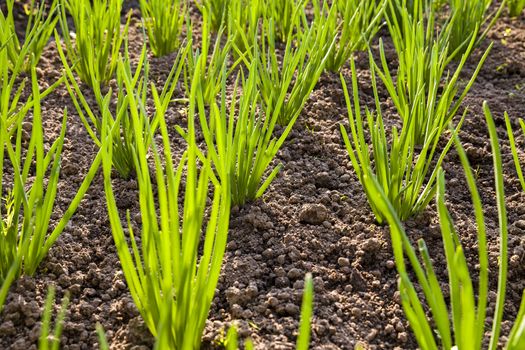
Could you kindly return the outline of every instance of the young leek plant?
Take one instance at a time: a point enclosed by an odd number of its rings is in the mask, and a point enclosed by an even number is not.
[[[511,17],[517,17],[521,15],[525,6],[525,0],[507,0],[507,2],[509,13]]]
[[[62,217],[50,233],[48,233],[57,193],[60,171],[61,155],[65,137],[67,113],[65,111],[60,134],[46,153],[45,149],[40,100],[41,98],[36,76],[35,66],[32,65],[31,73],[33,108],[32,129],[28,145],[24,145],[22,123],[26,119],[18,118],[15,127],[16,133],[12,136],[4,119],[6,115],[2,113],[0,124],[0,163],[0,178],[4,176],[5,159],[8,159],[13,171],[13,183],[11,188],[1,189],[5,185],[0,183],[0,193],[8,193],[0,209],[0,233],[2,237],[0,241],[0,312],[11,284],[20,274],[33,275],[38,266],[70,220],[88,189],[101,163],[101,157],[99,153],[90,168],[79,189]]]
[[[94,87],[95,97],[98,103],[99,112],[94,111],[87,101],[68,64],[62,49],[58,48],[59,54],[62,60],[67,78],[66,86],[78,114],[86,130],[97,146],[101,147],[102,119],[101,114],[107,113],[108,121],[111,125],[115,124],[113,139],[113,164],[120,177],[126,179],[130,177],[134,170],[133,152],[135,152],[136,142],[133,132],[132,120],[129,109],[129,95],[133,92],[136,96],[140,96],[142,106],[145,106],[148,98],[149,76],[149,64],[146,47],[144,45],[135,70],[132,74],[131,62],[126,42],[124,58],[119,59],[116,79],[117,87],[116,107],[114,111],[110,108],[114,99],[112,88],[104,95],[98,86]],[[157,124],[157,116],[165,113],[171,101],[181,73],[184,61],[190,47],[185,45],[176,58],[173,66],[160,93],[155,91],[160,102],[155,106],[162,109],[156,111],[152,121],[152,130],[154,134]],[[131,92],[125,84],[125,75],[132,76]]]
[[[200,84],[203,93],[205,104],[210,105],[216,102],[218,96],[220,96],[222,75],[223,70],[227,69],[227,76],[230,76],[242,60],[238,59],[232,63],[228,69],[229,58],[234,42],[232,36],[228,36],[224,44],[222,44],[223,34],[223,27],[219,29],[215,42],[212,48],[211,39],[211,31],[210,33],[211,20],[207,13],[206,9],[202,27],[202,40],[200,50],[191,51],[187,56],[187,61],[184,67],[184,85],[187,95],[190,95],[192,81],[195,77],[195,73],[198,68],[201,73]],[[193,41],[191,25],[189,26],[187,40],[190,47]]]
[[[114,77],[119,58],[119,53],[127,34],[131,16],[129,15],[123,30],[121,32],[121,10],[123,0],[95,0],[91,1],[77,0],[61,0],[61,11],[60,22],[67,53],[69,59],[80,79],[93,88],[105,85]],[[67,20],[67,12],[71,15],[74,25],[74,32],[70,31]]]
[[[486,36],[488,32],[493,26],[501,14],[506,4],[506,0],[502,1],[496,11],[491,14],[488,13],[490,8],[494,1],[492,0],[478,0],[474,1],[454,0],[449,0],[451,16],[459,18],[451,23],[451,31],[449,47],[449,53],[458,50],[462,52],[466,51],[467,45],[475,36],[477,38],[476,45],[478,45]]]
[[[157,116],[162,145],[156,145],[151,131],[152,127],[140,97],[133,93],[133,76],[124,75],[134,135],[137,141],[134,156],[135,170],[137,177],[141,217],[140,246],[135,237],[136,229],[132,226],[129,211],[127,215],[127,230],[123,228],[111,182],[113,144],[105,135],[109,133],[107,116],[103,121],[103,158],[104,180],[108,211],[113,235],[124,274],[132,296],[145,323],[155,337],[163,336],[162,343],[169,349],[199,349],[203,331],[218,280],[226,246],[231,202],[228,182],[219,183],[212,170],[209,159],[203,158],[197,147],[195,135],[196,101],[204,99],[198,83],[193,84],[189,100],[187,137],[188,147],[178,165],[174,167],[167,125],[163,113]],[[158,96],[153,97],[158,110],[162,110]],[[179,198],[183,197],[183,207],[179,208]],[[153,174],[151,174],[149,157],[153,163]],[[211,192],[211,206],[207,204]],[[219,173],[219,178],[225,178],[225,174]]]
[[[375,1],[345,0],[338,0],[333,3],[336,11],[330,11],[330,8],[325,1],[321,7],[317,1],[313,1],[314,9],[314,20],[313,25],[318,30],[323,30],[327,25],[330,29],[329,32],[334,38],[337,37],[335,46],[328,57],[326,63],[326,70],[337,73],[355,51],[367,49],[369,41],[375,36],[380,27],[384,12],[387,4],[387,0]],[[318,48],[314,46],[310,50],[317,50]]]
[[[351,162],[361,184],[364,188],[368,201],[378,223],[385,224],[385,214],[376,202],[376,198],[372,194],[370,184],[365,178],[368,172],[373,174],[401,220],[405,220],[423,210],[434,197],[436,190],[437,171],[453,142],[451,138],[439,154],[438,147],[439,137],[428,137],[420,148],[416,145],[413,136],[413,128],[419,126],[414,118],[410,119],[400,129],[393,127],[391,132],[392,138],[389,144],[383,120],[376,82],[375,69],[372,68],[372,85],[375,98],[376,110],[375,115],[367,107],[365,121],[362,115],[358,92],[357,75],[354,60],[351,59],[353,106],[345,80],[341,74],[345,99],[348,111],[349,131],[341,124],[340,128]],[[460,128],[466,112],[456,128],[456,132]],[[369,142],[365,136],[365,129],[368,129]],[[424,99],[420,91],[418,98]],[[438,133],[439,129],[434,129],[432,133]],[[374,67],[370,56],[371,66]]]
[[[10,61],[8,49],[7,49],[5,40],[10,40],[2,37],[2,33],[0,30],[0,36],[2,40],[2,45],[0,48],[0,108],[1,120],[9,134],[16,132],[15,127],[19,124],[19,120],[23,119],[32,106],[28,103],[21,105],[20,101],[26,84],[26,79],[22,80],[18,87],[16,87],[17,82],[24,64],[24,60],[23,57],[19,57],[15,63],[16,64],[10,66]]]
[[[60,347],[60,339],[62,332],[65,317],[68,305],[69,305],[69,296],[66,294],[62,300],[61,306],[56,316],[54,330],[52,336],[50,333],[52,313],[53,313],[53,307],[55,296],[55,288],[49,286],[42,318],[42,323],[38,345],[38,350],[58,350]]]
[[[215,102],[210,106],[209,119],[206,112],[204,99],[197,95],[197,102],[200,124],[207,146],[207,152],[219,174],[221,183],[229,182],[232,204],[241,205],[262,196],[281,168],[279,164],[264,178],[268,168],[291,130],[293,126],[295,119],[290,122],[278,138],[273,135],[279,114],[266,114],[259,107],[261,100],[257,84],[260,60],[256,49],[255,56],[250,65],[247,80],[242,74],[238,76],[234,87],[232,100],[229,106],[226,100],[226,69],[222,70],[221,97],[220,108]],[[279,111],[284,101],[284,95],[276,102],[275,111]],[[193,82],[200,85],[200,73],[197,69]],[[238,96],[239,80],[241,84],[242,95]]]
[[[457,50],[450,54],[447,46],[450,38],[453,23],[462,19],[457,16],[452,17],[448,23],[444,25],[440,33],[434,35],[434,20],[435,14],[432,6],[425,7],[427,12],[423,12],[422,0],[414,0],[415,11],[411,15],[406,8],[397,7],[398,16],[387,16],[387,22],[396,50],[398,58],[397,79],[392,77],[382,42],[380,40],[380,64],[374,63],[374,69],[385,85],[400,117],[405,125],[415,123],[412,133],[410,142],[415,145],[423,145],[440,137],[450,121],[457,113],[466,95],[472,86],[492,46],[488,47],[465,86],[460,90],[459,78],[467,60],[474,47],[477,37],[472,37],[453,74],[448,71],[447,67],[451,60],[460,54]],[[390,2],[392,13],[397,2]]]
[[[457,137],[454,137],[456,146],[471,195],[478,232],[479,283],[474,284],[460,239],[445,203],[445,175],[441,169],[438,175],[438,184],[437,205],[448,273],[448,283],[450,291],[449,305],[436,275],[430,255],[424,240],[419,239],[417,249],[412,244],[387,196],[372,173],[368,171],[364,177],[369,184],[370,194],[384,213],[389,224],[396,265],[399,275],[399,289],[404,310],[419,346],[423,350],[451,349],[464,350],[499,349],[507,279],[508,253],[507,218],[505,204],[502,163],[496,128],[489,108],[485,102],[483,107],[489,131],[493,157],[496,194],[499,222],[499,235],[500,251],[498,259],[499,270],[496,305],[493,317],[487,318],[487,313],[489,282],[489,259],[487,247],[486,227],[481,200],[467,156]],[[515,323],[506,341],[505,350],[517,350],[525,348],[525,292]],[[422,290],[428,309],[424,305],[416,288],[416,284]],[[486,339],[486,324],[492,323],[490,338]],[[475,289],[476,285],[479,291],[476,296]],[[488,340],[488,348],[483,344]],[[421,255],[418,259],[417,252]]]
[[[17,66],[18,61],[21,60],[23,65],[20,68],[24,71],[29,71],[32,63],[37,65],[45,46],[46,46],[59,18],[58,13],[58,0],[53,0],[49,5],[50,10],[46,12],[46,2],[42,1],[38,7],[33,0],[23,6],[27,17],[27,24],[22,42],[19,40],[15,26],[14,11],[15,0],[6,0],[7,13],[0,12],[0,38],[1,46],[5,45],[8,52],[9,61],[8,65],[12,69]]]
[[[321,30],[316,30],[313,25],[298,34],[297,40],[302,44],[298,46],[293,46],[293,40],[287,40],[282,58],[277,54],[272,20],[264,20],[259,44],[253,45],[253,50],[243,56],[248,67],[253,59],[258,59],[258,86],[262,99],[263,109],[267,115],[277,114],[277,123],[286,127],[295,121],[303,109],[305,104],[323,72],[326,62],[335,44],[335,40],[332,36],[328,26]],[[318,50],[309,50],[315,46]],[[254,39],[258,33],[253,33]]]
[[[167,55],[179,49],[180,43],[179,37],[182,31],[183,24],[187,14],[187,0],[140,0],[140,7],[146,30],[148,35],[150,47],[154,55],[158,57]]]
[[[275,25],[270,28],[274,29],[272,35],[278,40],[282,42],[287,42],[295,38],[294,32],[301,33],[304,22],[304,16],[305,8],[309,0],[282,0],[278,1],[270,0],[263,0],[264,15],[267,20],[272,20]]]
[[[515,167],[522,190],[525,191],[525,179],[523,173],[521,164],[516,143],[514,136],[510,119],[508,114],[505,111],[504,116],[507,130]],[[525,135],[525,123],[523,119],[519,119],[519,123],[521,128],[522,133]]]
[[[25,51],[31,50],[31,45],[27,42],[22,45],[21,51],[13,50],[10,46],[12,45],[15,34],[10,32],[11,29],[2,27],[5,25],[0,18],[0,117],[10,135],[14,134],[19,121],[24,118],[35,103],[33,96],[29,96],[26,101],[22,101],[23,92],[26,86],[28,78],[21,75],[26,67],[36,66],[38,58],[35,51],[33,58],[32,63],[27,63],[27,56],[31,54]],[[39,94],[41,100],[48,95],[59,85],[64,81],[62,77]],[[19,52],[14,55],[13,52]]]

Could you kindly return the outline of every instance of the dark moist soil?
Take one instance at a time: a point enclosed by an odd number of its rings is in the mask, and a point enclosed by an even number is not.
[[[370,349],[415,349],[416,345],[400,305],[388,228],[377,226],[341,141],[339,123],[346,124],[346,109],[338,75],[325,72],[276,160],[285,166],[261,199],[232,211],[228,245],[220,280],[203,338],[203,348],[217,348],[231,324],[236,324],[242,338],[251,337],[257,349],[293,349],[297,333],[304,274],[310,272],[314,275],[315,297],[312,330],[312,349],[353,349],[358,341]],[[0,319],[0,349],[36,349],[42,309],[48,285],[55,285],[60,299],[67,290],[71,295],[62,338],[62,349],[95,349],[98,343],[94,325],[99,321],[107,332],[112,349],[150,349],[153,342],[133,303],[120,268],[107,218],[102,177],[99,173],[75,215],[42,264],[34,277],[23,277],[13,284]],[[516,129],[523,110],[525,80],[525,20],[521,17],[514,20],[502,18],[466,65],[463,82],[469,78],[489,41],[494,41],[494,47],[464,105],[470,108],[460,136],[477,177],[488,225],[490,264],[489,316],[493,313],[497,278],[498,236],[492,161],[486,125],[481,106],[487,99],[495,117],[503,149],[505,186],[509,221],[509,274],[503,333],[508,334],[517,310],[524,287],[525,225],[525,198],[516,176],[504,126],[503,112],[508,111]],[[97,149],[82,126],[65,88],[61,86],[44,101],[43,112],[47,140],[54,140],[58,133],[64,108],[68,107],[69,115],[55,222],[66,208],[95,156]],[[463,243],[472,271],[476,271],[477,261],[476,229],[469,195],[457,154],[452,150],[445,160],[448,205]],[[425,212],[405,224],[412,239],[425,238],[441,281],[447,281],[435,204],[431,204]],[[41,87],[45,87],[60,77],[62,67],[54,43],[49,43],[38,68]],[[115,179],[114,185],[121,211],[130,210],[134,221],[139,221],[136,181]],[[362,104],[374,106],[366,55],[358,54],[357,62]],[[152,78],[162,83],[175,57],[152,58]],[[167,115],[169,126],[186,123],[184,105],[172,104]],[[134,55],[138,54],[142,40],[138,20],[133,20],[130,35]],[[398,122],[385,90],[380,95],[388,124]],[[173,132],[174,151],[182,153],[185,143]],[[388,56],[393,61],[395,54],[384,30]],[[343,69],[344,77],[350,82],[349,66]],[[525,149],[524,137],[518,137],[521,149]],[[181,87],[175,97],[184,97]]]

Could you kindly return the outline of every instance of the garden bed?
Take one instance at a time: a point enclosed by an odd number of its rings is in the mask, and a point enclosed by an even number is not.
[[[315,289],[311,349],[353,349],[359,341],[368,349],[416,349],[416,344],[401,307],[397,287],[397,275],[387,226],[376,225],[365,195],[352,167],[340,136],[339,123],[347,124],[346,106],[339,76],[325,71],[277,157],[284,167],[261,199],[232,209],[227,249],[217,290],[203,338],[203,348],[218,348],[231,324],[237,324],[241,340],[250,337],[257,349],[294,349],[297,335],[304,276],[308,272],[313,273]],[[106,209],[102,171],[100,171],[76,213],[33,277],[23,277],[13,284],[0,319],[0,349],[31,349],[38,340],[42,307],[48,285],[56,285],[58,298],[70,291],[71,299],[64,326],[61,349],[94,349],[98,341],[94,326],[99,321],[106,331],[112,349],[150,349],[154,341],[138,312],[128,291],[113,241]],[[523,117],[525,94],[525,20],[523,16],[511,20],[502,15],[484,43],[470,58],[464,70],[465,77],[470,76],[489,41],[494,41],[494,46],[464,104],[469,109],[460,137],[476,175],[485,210],[488,230],[490,262],[489,316],[493,312],[497,282],[498,225],[493,176],[493,166],[486,125],[481,106],[487,100],[494,116],[502,144],[505,186],[509,223],[509,274],[502,335],[507,335],[516,316],[525,284],[525,198],[516,175],[504,124],[503,111],[508,112],[516,129],[518,117]],[[96,155],[97,149],[82,125],[65,87],[61,86],[43,101],[46,140],[54,140],[59,132],[64,108],[69,110],[67,133],[57,204],[64,211]],[[475,272],[477,259],[477,241],[470,197],[456,151],[452,150],[444,162],[447,184],[447,203],[460,234],[471,269]],[[433,202],[422,214],[406,222],[407,233],[414,239],[425,237],[441,282],[447,280],[436,208]],[[119,210],[130,210],[132,221],[139,223],[137,181],[115,179],[114,186]],[[45,50],[37,72],[41,86],[49,85],[61,76],[63,67],[53,42]],[[173,148],[179,157],[184,149],[184,141],[174,130],[173,125],[186,125],[185,106],[174,102],[169,108],[166,116],[172,135]],[[373,99],[367,55],[359,52],[357,60],[361,102],[373,108]],[[160,82],[168,74],[174,59],[173,55],[151,59],[151,78]],[[143,39],[136,8],[131,24],[130,39],[132,55],[138,56]],[[387,125],[397,119],[385,89],[380,96]],[[386,29],[377,34],[384,37],[388,57],[394,60],[395,54]],[[350,69],[346,64],[341,73],[350,81]],[[181,86],[174,98],[184,97]]]

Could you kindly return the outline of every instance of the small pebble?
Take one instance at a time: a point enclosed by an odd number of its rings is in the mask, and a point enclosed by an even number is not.
[[[398,339],[401,343],[405,343],[409,340],[408,339],[407,333],[403,332],[402,332],[398,334]]]
[[[350,262],[348,258],[340,257],[338,259],[338,265],[341,266],[349,266],[350,264]]]

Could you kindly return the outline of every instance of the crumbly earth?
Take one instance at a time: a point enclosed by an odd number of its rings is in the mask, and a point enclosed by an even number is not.
[[[358,342],[370,349],[413,349],[417,347],[400,304],[388,228],[376,224],[341,140],[339,124],[346,124],[346,108],[338,74],[324,73],[290,135],[275,160],[285,167],[261,199],[232,211],[228,244],[220,280],[203,337],[203,348],[219,348],[229,326],[236,323],[242,340],[250,336],[257,349],[293,349],[297,334],[304,275],[309,271],[314,275],[315,295],[311,349],[353,349]],[[16,350],[36,349],[43,303],[48,285],[56,285],[58,299],[68,290],[71,296],[62,338],[62,349],[93,349],[99,347],[95,327],[98,321],[105,328],[112,349],[151,349],[153,340],[134,305],[121,270],[107,218],[102,177],[99,173],[75,215],[33,277],[23,277],[13,284],[0,319],[0,348]],[[503,332],[508,335],[525,286],[525,196],[516,177],[504,124],[503,111],[509,111],[515,131],[523,111],[525,67],[525,17],[510,20],[504,15],[469,61],[463,75],[463,82],[469,78],[489,41],[494,41],[494,47],[464,105],[469,111],[460,136],[476,175],[485,210],[489,238],[491,289],[488,313],[493,314],[497,281],[498,227],[491,154],[485,120],[481,108],[483,100],[488,101],[494,115],[503,147],[504,173],[509,223],[509,273]],[[79,186],[97,151],[78,117],[65,88],[61,86],[44,100],[43,111],[47,141],[54,140],[59,130],[65,106],[69,115],[57,204],[53,220],[58,220]],[[455,221],[473,273],[477,267],[476,229],[470,198],[456,152],[452,150],[443,164],[447,181],[447,204]],[[438,276],[444,284],[447,278],[435,205],[431,204],[424,212],[406,223],[407,232],[413,239],[424,238],[434,259]],[[126,181],[116,178],[114,184],[120,210],[131,210],[133,220],[138,221],[137,183],[132,179]],[[40,83],[43,88],[59,78],[62,70],[54,43],[49,43],[38,68]],[[366,54],[357,54],[361,102],[371,107],[373,98]],[[162,83],[175,57],[152,58],[152,79]],[[134,56],[139,52],[142,39],[135,2],[130,2],[134,12],[130,36]],[[185,106],[173,103],[167,114],[168,125],[185,125]],[[388,125],[398,122],[386,91],[382,90],[380,96]],[[181,154],[185,143],[173,132],[173,149]],[[395,55],[385,31],[379,33],[385,38],[388,56],[393,63]],[[347,65],[342,74],[350,82],[350,71]],[[525,140],[520,135],[518,143],[525,150]],[[184,96],[181,85],[176,97]]]

